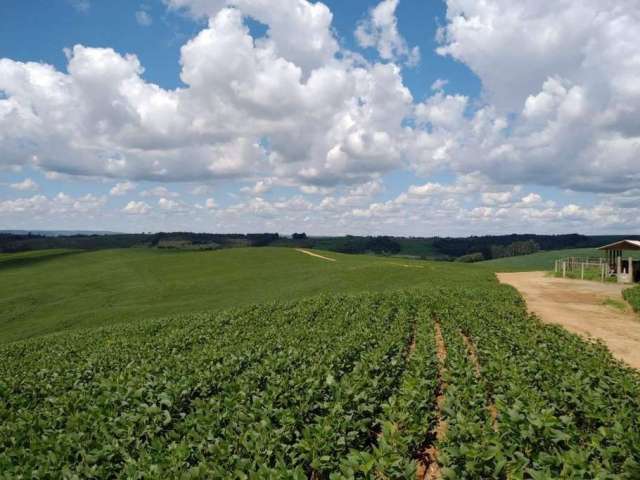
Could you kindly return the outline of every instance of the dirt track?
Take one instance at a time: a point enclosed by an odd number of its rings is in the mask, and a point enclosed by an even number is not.
[[[559,324],[571,331],[586,337],[601,338],[615,356],[633,367],[640,369],[640,318],[628,308],[624,310],[602,303],[607,299],[623,302],[621,291],[628,286],[613,284],[604,284],[596,282],[554,278],[546,276],[546,272],[525,272],[521,273],[501,273],[497,274],[500,281],[513,286],[518,289],[525,299],[530,311],[536,314],[545,322]]]
[[[300,249],[296,249],[297,251],[307,255],[322,259],[329,261],[335,262],[337,260],[335,259],[320,255],[306,250]]]

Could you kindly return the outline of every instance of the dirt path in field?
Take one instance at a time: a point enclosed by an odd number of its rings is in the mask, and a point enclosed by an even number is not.
[[[432,433],[431,442],[422,453],[422,458],[418,464],[417,475],[417,480],[439,480],[443,477],[438,458],[439,453],[437,448],[436,443],[443,440],[446,435],[448,425],[444,417],[444,412],[445,394],[447,385],[444,379],[445,375],[447,352],[439,322],[436,320],[435,327],[436,353],[438,360],[438,391],[436,401],[436,423],[434,431]]]
[[[623,300],[621,293],[628,286],[613,284],[550,277],[544,272],[524,272],[520,273],[497,273],[498,278],[501,282],[514,286],[523,296],[530,310],[546,322],[559,324],[571,331],[583,336],[602,339],[614,355],[632,367],[640,369],[640,319]],[[624,304],[624,309],[605,304],[608,299],[620,305]]]
[[[296,249],[297,251],[305,254],[308,255],[319,258],[329,261],[335,262],[337,260],[332,258],[331,258],[320,255],[306,250],[300,249]]]

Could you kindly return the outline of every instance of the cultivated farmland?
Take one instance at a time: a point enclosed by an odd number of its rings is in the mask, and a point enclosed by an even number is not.
[[[327,253],[335,262],[289,250],[254,250],[278,265],[283,257],[293,265],[280,264],[287,275],[313,276],[323,272],[333,283],[360,277],[349,295],[335,293],[328,284],[310,284],[329,293],[291,301],[283,299],[231,309],[136,320],[131,312],[125,321],[103,322],[104,326],[77,327],[0,345],[0,478],[258,478],[323,479],[360,478],[541,479],[564,478],[633,479],[640,478],[640,375],[614,360],[604,345],[587,342],[557,326],[545,325],[527,313],[523,300],[512,287],[501,285],[482,267],[341,256]],[[48,264],[39,262],[5,269],[15,278]],[[210,259],[229,252],[188,253],[186,258]],[[51,259],[46,262],[76,262],[86,253]],[[279,292],[280,272],[266,294]],[[363,273],[383,276],[386,288]],[[158,269],[163,257],[152,257]]]
[[[338,260],[331,262],[309,256],[288,248],[244,248],[199,252],[133,248],[129,249],[94,251],[40,251],[0,255],[0,343],[71,329],[132,322],[147,318],[232,308],[275,300],[293,300],[323,293],[350,293],[386,290],[418,286],[489,283],[497,283],[491,272],[453,263],[429,262],[313,251]]]

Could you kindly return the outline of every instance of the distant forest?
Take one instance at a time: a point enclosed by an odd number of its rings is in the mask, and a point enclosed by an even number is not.
[[[40,233],[34,234],[0,233],[0,252],[7,253],[47,249],[75,249],[92,250],[118,248],[149,248],[195,250],[211,250],[224,248],[276,246],[328,250],[342,253],[359,254],[366,253],[388,255],[398,255],[415,258],[470,262],[528,254],[541,250],[553,250],[596,247],[625,238],[635,238],[635,236],[588,236],[577,234],[551,235],[518,234],[495,236],[473,236],[464,238],[367,236],[309,237],[304,233],[295,233],[289,238],[276,233],[236,234],[218,234],[183,232],[171,232],[132,234],[79,234],[51,236]]]

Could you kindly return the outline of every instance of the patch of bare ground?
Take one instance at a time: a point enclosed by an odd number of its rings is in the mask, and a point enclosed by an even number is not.
[[[436,352],[438,360],[438,388],[436,400],[436,424],[433,431],[427,446],[423,450],[419,460],[417,475],[417,480],[425,480],[438,479],[442,478],[441,470],[438,461],[438,452],[436,443],[444,439],[447,431],[447,424],[443,414],[445,399],[445,393],[447,386],[445,380],[446,361],[447,353],[446,347],[439,322],[435,321],[435,330]]]
[[[303,249],[296,249],[296,251],[314,257],[322,259],[333,262],[337,261],[336,260],[336,259],[317,254]]]
[[[595,338],[603,341],[615,357],[635,368],[640,368],[640,322],[638,316],[628,309],[613,308],[610,304],[623,304],[622,291],[629,286],[616,284],[558,278],[549,276],[544,272],[520,272],[518,273],[497,273],[498,279],[503,283],[513,286],[521,293],[527,304],[529,310],[546,323],[558,324],[570,331],[586,338]]]
[[[477,379],[481,379],[481,369],[476,347],[474,342],[467,335],[462,332],[460,332],[468,352],[469,358],[474,368]],[[497,431],[498,427],[497,420],[498,412],[495,403],[487,396],[487,405],[486,407],[491,419],[493,430]]]

